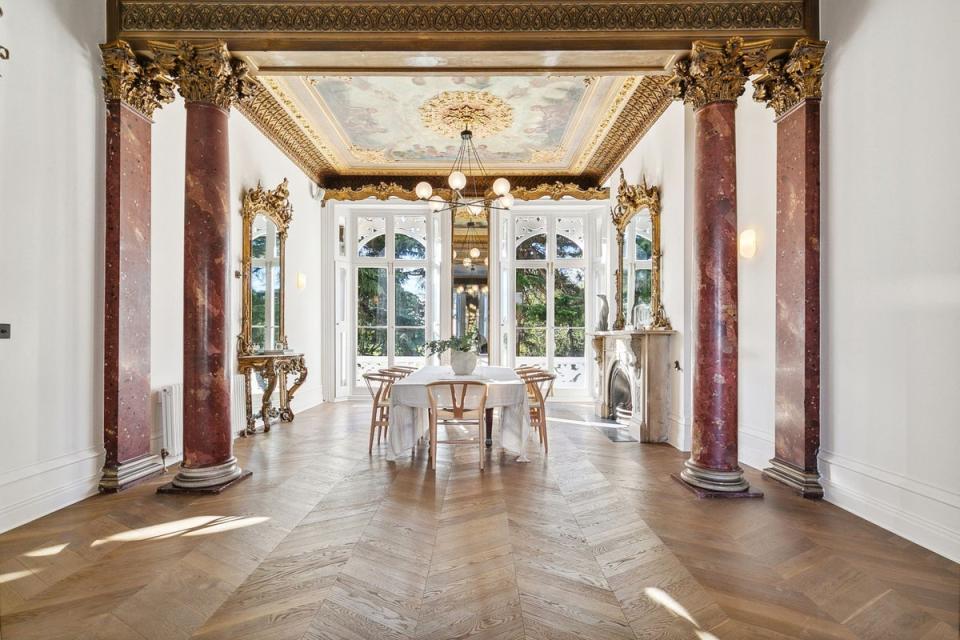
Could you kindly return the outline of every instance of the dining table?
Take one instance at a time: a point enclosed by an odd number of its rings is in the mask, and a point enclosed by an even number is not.
[[[492,437],[493,411],[499,409],[500,427],[500,444],[504,450],[517,454],[519,462],[527,462],[526,448],[531,432],[528,400],[524,382],[512,368],[497,366],[477,366],[471,374],[461,375],[455,374],[451,367],[428,365],[395,382],[390,393],[389,426],[387,430],[387,460],[392,461],[412,453],[418,440],[429,431],[429,400],[426,385],[438,381],[451,382],[478,381],[488,384],[487,408],[487,445],[491,445]]]

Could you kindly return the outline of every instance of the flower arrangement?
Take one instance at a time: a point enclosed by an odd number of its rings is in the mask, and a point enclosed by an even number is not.
[[[473,325],[463,336],[442,340],[434,340],[426,343],[424,347],[427,355],[430,356],[444,353],[449,350],[463,352],[467,352],[478,353],[481,342],[481,337],[477,327]]]

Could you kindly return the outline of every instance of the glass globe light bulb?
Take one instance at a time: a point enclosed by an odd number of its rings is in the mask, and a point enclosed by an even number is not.
[[[509,193],[506,193],[499,198],[504,208],[508,209],[512,208],[515,200],[513,195]]]
[[[489,258],[484,258],[484,265],[489,266]]]
[[[502,177],[497,179],[493,183],[492,188],[494,193],[499,196],[503,196],[509,193],[511,185],[507,179]]]
[[[457,287],[457,292],[462,294],[463,292],[464,294],[464,287],[461,285]]]
[[[438,211],[443,208],[445,204],[442,198],[438,195],[430,195],[428,201],[431,211]],[[426,184],[425,182],[420,184]]]
[[[465,175],[461,171],[457,170],[451,173],[448,178],[448,183],[451,188],[456,191],[462,190],[466,185],[467,180]]]
[[[471,258],[467,257],[462,260],[463,267],[469,267],[473,264]]]
[[[477,258],[480,256],[480,252],[479,248],[475,247],[471,248],[469,253],[471,258]]]
[[[422,181],[415,186],[415,193],[418,198],[422,200],[426,200],[430,198],[432,194],[432,186],[428,182]]]

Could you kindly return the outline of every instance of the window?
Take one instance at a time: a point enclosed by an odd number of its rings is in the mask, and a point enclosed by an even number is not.
[[[281,305],[280,258],[280,247],[276,224],[265,215],[259,214],[254,219],[251,236],[251,279],[252,295],[251,300],[252,320],[251,324],[252,330],[251,339],[253,348],[257,351],[277,349],[282,338],[279,333]]]
[[[552,215],[516,215],[513,219],[513,272],[515,339],[514,361],[516,365],[531,364],[553,370],[557,375],[556,387],[586,387],[586,266],[585,215],[556,214]]]
[[[634,307],[638,306],[639,322],[644,325],[649,323],[651,314],[652,224],[648,212],[639,212],[630,225],[624,244],[625,249],[624,268],[625,275],[623,297],[625,319],[628,324],[632,324]]]

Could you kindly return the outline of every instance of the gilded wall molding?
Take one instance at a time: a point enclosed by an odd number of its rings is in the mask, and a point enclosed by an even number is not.
[[[173,101],[174,97],[174,83],[155,62],[137,57],[129,44],[121,40],[116,40],[100,45],[103,71],[102,82],[105,100],[109,102],[117,100],[123,102],[147,117],[151,117],[156,108]]]
[[[510,190],[516,200],[536,200],[547,197],[557,200],[567,197],[583,200],[606,200],[609,196],[609,189],[601,187],[586,187],[570,182],[558,181],[551,183],[543,183],[529,187],[515,186]],[[395,198],[410,201],[418,200],[413,188],[394,182],[382,182],[354,186],[328,187],[325,191],[323,200],[355,201],[373,198],[380,200]],[[453,195],[446,189],[435,189],[434,193],[448,199]],[[493,192],[487,189],[486,196],[493,199]]]
[[[724,101],[735,101],[744,91],[745,84],[749,76],[760,71],[766,63],[772,40],[765,40],[746,43],[738,35],[723,43],[699,40],[694,42],[689,58],[678,61],[675,65],[674,74],[668,82],[675,98],[698,109],[708,104]]]
[[[565,197],[569,197],[580,200],[605,200],[609,198],[609,188],[599,187],[583,187],[574,183],[557,181],[552,183],[543,183],[533,187],[515,187],[510,191],[516,200],[536,200],[547,197],[553,200],[560,200]]]
[[[801,102],[808,99],[821,99],[822,92],[823,61],[827,42],[802,38],[797,41],[789,54],[768,61],[761,73],[753,82],[754,88],[754,99],[759,102],[764,102],[773,109],[778,117],[782,115]]]
[[[262,88],[254,93],[253,98],[237,103],[237,109],[297,165],[312,180],[320,182],[323,176],[334,173],[334,169],[309,137],[270,92]]]
[[[646,76],[640,82],[629,98],[608,132],[583,170],[583,174],[592,176],[598,184],[603,184],[669,106],[672,100],[671,94],[667,90],[668,77],[662,76]]]
[[[221,41],[201,44],[194,44],[184,41],[174,43],[150,42],[156,63],[163,72],[176,80],[181,94],[187,102],[198,102],[212,104],[226,110],[236,103],[251,99],[262,87],[250,77],[246,63],[231,57],[225,43]]]
[[[468,3],[424,1],[402,2],[256,2],[154,1],[119,0],[119,23],[120,31],[155,32],[220,32],[405,33],[428,32],[465,33],[556,32],[634,32],[707,30],[800,29],[805,27],[806,3],[802,0],[701,2],[601,2],[597,1]]]
[[[378,183],[363,185],[356,187],[328,188],[324,191],[323,200],[356,201],[374,198],[385,201],[391,197],[411,201],[419,200],[414,191],[394,182],[387,183],[382,181]]]

